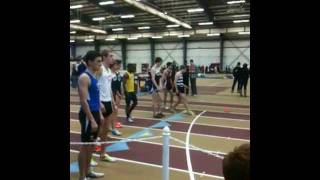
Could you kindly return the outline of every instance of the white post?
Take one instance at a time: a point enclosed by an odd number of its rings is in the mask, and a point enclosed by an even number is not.
[[[163,145],[162,162],[163,167],[162,170],[162,180],[169,180],[169,149],[170,132],[170,130],[168,126],[165,126],[163,130]]]

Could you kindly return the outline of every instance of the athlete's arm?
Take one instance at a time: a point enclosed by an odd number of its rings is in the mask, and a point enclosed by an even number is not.
[[[128,78],[128,74],[126,72],[123,77],[123,89],[125,94],[127,94],[127,90],[125,84],[126,86],[126,82]]]
[[[155,85],[158,90],[159,88],[157,84],[155,78],[155,70],[153,69],[151,69],[151,79],[154,85]]]
[[[88,88],[90,83],[90,79],[89,78],[86,74],[82,74],[79,79],[79,93],[80,101],[82,108],[87,116],[91,123],[92,131],[94,132],[96,131],[98,127],[94,118],[90,110],[89,105],[87,101],[88,93]]]
[[[176,92],[178,90],[177,85],[177,81],[179,77],[179,73],[177,72],[175,76],[174,85],[176,89]]]

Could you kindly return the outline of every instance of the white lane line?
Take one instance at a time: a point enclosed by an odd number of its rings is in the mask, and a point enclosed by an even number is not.
[[[242,122],[246,122],[250,123],[250,120],[246,120],[233,118],[227,118],[212,116],[202,116],[200,117],[210,119],[223,120],[236,122],[238,121]],[[136,112],[149,113],[151,114],[151,111],[137,110],[133,110]],[[72,105],[72,107],[79,108],[81,107],[78,105]],[[78,111],[70,110],[70,112],[74,113],[78,113]],[[167,113],[163,113],[166,115],[172,115],[174,114]],[[119,109],[123,111],[125,110],[121,109]],[[242,127],[238,127],[236,128],[240,128]],[[199,124],[201,123],[196,123]],[[202,124],[204,124],[203,122]],[[215,126],[214,124],[213,126]],[[231,127],[233,127],[232,125]]]
[[[160,168],[162,169],[162,165],[160,165],[149,163],[142,162],[138,161],[130,160],[127,159],[114,157],[116,160],[130,163],[142,165],[153,167]],[[223,180],[224,178],[224,177],[216,175],[207,174],[196,172],[194,173],[200,176],[204,176],[208,177],[221,179]],[[169,167],[170,170],[186,173],[188,173],[188,171],[186,170],[181,169],[177,168]],[[79,153],[79,151],[71,149],[70,148],[70,152],[75,153]],[[93,156],[98,157],[100,156],[97,154],[93,154]]]
[[[204,134],[192,133],[190,134],[200,136],[214,138],[219,138],[227,140],[234,140],[239,141],[250,142],[250,140],[245,139],[233,138],[224,136],[220,136],[210,135]],[[146,128],[146,127],[130,126],[126,125],[122,125],[123,127],[127,127],[131,128],[140,129]],[[187,132],[184,132],[171,130],[169,131],[181,134],[185,134]],[[71,119],[70,120],[74,122],[79,122],[79,120]],[[162,131],[162,130],[152,128],[152,130],[159,131],[163,132]]]
[[[146,143],[149,144],[158,145],[162,146],[163,144],[161,143],[153,142],[142,140],[135,140],[134,142]],[[210,152],[218,154],[226,155],[227,153],[219,151],[213,151],[209,150]],[[170,147],[173,147],[181,149],[185,149],[185,147],[181,146],[174,145],[170,145]],[[114,139],[121,140],[125,139],[127,138],[122,138],[114,136],[109,136]],[[70,131],[70,133],[77,134],[81,134],[81,132],[75,131]],[[190,148],[190,149],[195,151],[199,151],[198,149]]]
[[[191,130],[193,126],[193,125],[196,121],[202,114],[206,112],[207,111],[203,111],[195,117],[191,123],[188,130],[186,137],[186,144],[185,148],[186,154],[187,163],[189,174],[190,180],[195,180],[195,179],[192,166],[191,162],[189,146]]]

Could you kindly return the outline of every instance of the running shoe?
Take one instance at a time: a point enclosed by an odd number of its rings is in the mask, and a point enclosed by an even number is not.
[[[112,162],[116,162],[117,160],[105,153],[104,158],[103,156],[102,161]]]
[[[95,152],[100,152],[101,150],[101,146],[95,146]]]
[[[127,121],[130,123],[133,123],[134,122],[132,118],[130,117],[128,119],[127,117]]]
[[[121,132],[116,129],[114,129],[111,131],[114,136],[121,136],[123,134]]]
[[[165,110],[168,110],[170,108],[167,106],[166,105]]]
[[[90,171],[86,176],[86,177],[91,178],[99,178],[104,177],[104,173],[100,173],[92,171]]]
[[[99,164],[97,162],[92,159],[94,158],[91,158],[90,165],[91,167],[95,167]]]
[[[115,125],[115,128],[122,128],[122,124],[119,122],[118,121]]]

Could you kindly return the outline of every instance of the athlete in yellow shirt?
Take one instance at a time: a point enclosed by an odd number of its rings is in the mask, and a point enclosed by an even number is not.
[[[134,122],[132,117],[131,114],[132,110],[137,106],[137,98],[136,93],[134,87],[134,70],[132,65],[128,64],[127,69],[129,70],[124,74],[123,79],[123,85],[125,97],[126,105],[126,120],[131,123]],[[131,105],[131,101],[133,102]]]

